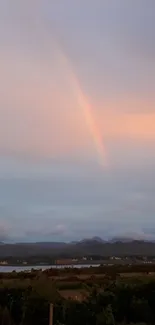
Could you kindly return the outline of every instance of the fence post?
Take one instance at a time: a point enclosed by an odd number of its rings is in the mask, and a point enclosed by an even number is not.
[[[49,317],[49,325],[53,325],[53,304],[50,304]]]

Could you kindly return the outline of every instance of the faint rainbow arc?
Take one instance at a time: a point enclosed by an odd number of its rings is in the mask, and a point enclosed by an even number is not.
[[[100,159],[100,163],[105,166],[107,165],[107,158],[106,149],[103,143],[102,135],[101,135],[98,124],[97,123],[91,107],[88,100],[87,99],[86,95],[83,92],[77,80],[75,80],[77,95],[78,102],[80,107],[81,107],[84,118],[90,134],[93,140],[95,147]]]
[[[98,125],[94,116],[94,114],[88,100],[81,87],[78,79],[74,72],[74,71],[70,62],[62,49],[61,50],[57,43],[56,49],[57,48],[59,56],[60,56],[68,70],[74,93],[75,92],[78,103],[82,111],[83,117],[84,115],[85,122],[88,128],[89,132],[94,144],[96,150],[100,159],[100,161],[99,161],[102,166],[107,167],[107,155],[106,148],[103,142],[103,138]]]
[[[98,125],[96,121],[91,107],[87,98],[82,89],[78,79],[74,72],[74,70],[67,56],[62,48],[56,39],[56,38],[53,32],[53,40],[55,44],[55,49],[57,50],[58,54],[62,59],[70,74],[70,78],[73,86],[74,91],[76,91],[77,99],[82,111],[86,124],[87,125],[92,138],[96,149],[100,158],[100,163],[105,167],[109,166],[108,165],[107,160],[107,155],[106,148],[103,142],[103,138]],[[44,25],[43,24],[41,29],[44,36],[44,41],[46,44],[46,40],[48,45],[49,47],[49,40],[45,38],[46,33],[46,30]],[[40,26],[40,22],[38,19],[34,22],[36,27]],[[53,31],[54,33],[54,28]]]

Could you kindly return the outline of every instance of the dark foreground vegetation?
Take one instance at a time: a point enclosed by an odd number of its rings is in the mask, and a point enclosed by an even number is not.
[[[49,322],[49,304],[53,302],[54,308],[54,325],[83,325],[146,324],[155,324],[155,275],[153,266],[130,266],[104,267],[85,269],[73,269],[55,270],[53,269],[42,272],[32,270],[31,273],[20,273],[0,274],[0,324],[5,325],[47,325]]]

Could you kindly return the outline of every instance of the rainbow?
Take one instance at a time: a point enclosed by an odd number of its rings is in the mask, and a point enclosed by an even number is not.
[[[98,154],[100,164],[103,166],[106,166],[107,164],[106,150],[104,145],[103,142],[102,135],[100,131],[99,127],[97,123],[90,104],[86,96],[83,92],[77,79],[78,78],[74,78],[74,83],[77,94],[77,97],[78,103],[82,111],[85,121],[86,124],[88,128],[90,135],[91,136],[95,147]]]
[[[56,47],[59,55],[62,60],[63,64],[67,67],[67,70],[69,73],[71,84],[76,95],[77,100],[80,107],[88,129],[96,150],[98,154],[100,164],[105,167],[107,166],[107,160],[106,149],[103,143],[103,138],[98,125],[94,116],[94,114],[91,105],[90,105],[88,100],[82,89],[78,79],[74,72],[74,69],[73,69],[71,64],[67,57],[64,53],[56,43]]]

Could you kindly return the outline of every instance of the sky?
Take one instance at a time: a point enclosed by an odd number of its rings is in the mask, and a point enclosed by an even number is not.
[[[155,205],[154,201],[155,187],[155,41],[154,37],[155,23],[155,0],[67,0],[63,1],[59,0],[0,0],[0,207],[0,241],[68,241],[95,236],[109,238],[119,235],[133,236],[137,238],[153,238],[155,234]]]

